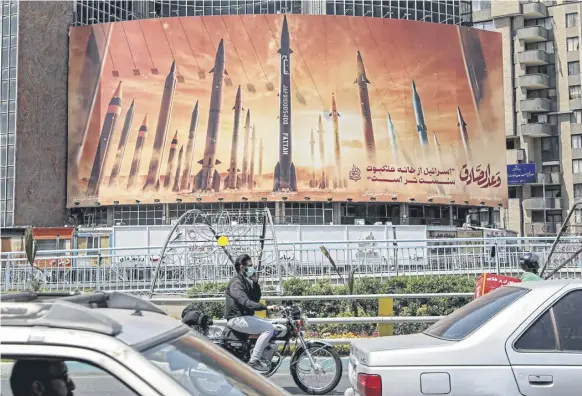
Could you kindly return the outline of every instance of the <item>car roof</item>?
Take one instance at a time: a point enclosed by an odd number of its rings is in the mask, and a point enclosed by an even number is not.
[[[549,289],[553,289],[558,290],[564,287],[569,285],[582,286],[582,279],[554,279],[550,280],[545,280],[525,282],[516,283],[510,285],[533,290]]]
[[[166,315],[166,313],[153,303],[135,296],[118,292],[103,292],[70,294],[56,293],[28,293],[4,294],[0,296],[2,300],[0,317],[2,321],[2,326],[15,327],[45,327],[57,329],[77,330],[93,332],[114,337],[120,341],[137,349],[141,349],[187,332],[188,328],[179,321]]]

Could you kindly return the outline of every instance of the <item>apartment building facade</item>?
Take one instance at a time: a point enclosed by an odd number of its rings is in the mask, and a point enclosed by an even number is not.
[[[507,228],[526,236],[552,235],[557,232],[574,200],[582,197],[582,96],[580,72],[580,45],[582,4],[579,0],[535,1],[488,1],[476,0],[473,4],[473,27],[500,32],[503,38],[504,86],[507,166],[518,164],[535,164],[535,176],[528,181],[509,186],[509,204],[504,216]]]

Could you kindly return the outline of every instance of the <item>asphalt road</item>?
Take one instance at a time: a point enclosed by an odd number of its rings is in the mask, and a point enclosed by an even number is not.
[[[117,382],[110,379],[110,378],[92,374],[72,374],[71,376],[76,385],[75,396],[130,396],[127,390],[122,388]],[[295,384],[288,370],[284,370],[271,376],[271,380],[291,394],[304,395]],[[349,386],[346,366],[344,366],[344,371],[342,379],[335,390],[328,395],[342,395]],[[9,380],[5,372],[2,372],[1,384],[2,396],[11,396]]]

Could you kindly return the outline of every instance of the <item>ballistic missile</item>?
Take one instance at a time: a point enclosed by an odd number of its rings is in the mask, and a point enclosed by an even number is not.
[[[125,120],[120,139],[118,145],[115,160],[110,176],[108,184],[110,186],[112,186],[116,180],[117,176],[118,176],[123,159],[127,141],[131,127],[134,113],[134,100],[133,100],[125,116]]]
[[[312,127],[311,132],[310,146],[311,156],[311,175],[310,184],[309,182],[310,187],[317,187],[318,182],[317,182],[316,178],[315,167],[315,147],[314,132]]]
[[[320,114],[318,124],[319,143],[319,147],[321,164],[321,172],[322,170],[321,178],[319,181],[319,188],[324,189],[328,187],[329,183],[325,170],[326,163],[325,160],[325,154],[324,139],[323,135],[324,133],[322,119]]]
[[[187,144],[186,147],[185,160],[185,164],[180,183],[181,190],[191,190],[191,174],[195,140],[197,130],[198,122],[198,100],[195,105],[192,113]]]
[[[297,181],[295,167],[292,160],[292,129],[291,125],[292,117],[291,84],[291,66],[290,57],[293,52],[290,47],[290,36],[286,16],[284,16],[281,35],[281,46],[278,52],[280,55],[280,77],[279,100],[279,160],[275,166],[274,175],[273,191],[279,191],[284,190],[293,191],[297,191]]]
[[[222,91],[224,78],[228,73],[225,68],[225,57],[224,42],[221,38],[216,54],[214,68],[209,72],[213,74],[212,88],[204,153],[204,158],[197,163],[202,164],[202,169],[195,177],[194,189],[207,191],[212,190],[216,192],[220,191],[220,185],[221,181],[219,172],[214,167],[222,163],[216,157],[216,153],[218,145],[221,107],[222,103]]]
[[[358,84],[358,88],[362,121],[362,126],[364,134],[364,141],[368,158],[368,162],[371,164],[375,163],[376,155],[376,151],[370,104],[368,89],[367,85],[372,83],[367,78],[362,56],[359,50],[357,53],[357,77],[354,83]]]
[[[471,159],[471,150],[466,126],[467,126],[466,122],[464,120],[461,112],[459,106],[457,109],[458,123],[459,129],[460,127],[460,132],[464,148],[467,159]]]
[[[340,146],[339,127],[339,119],[340,114],[337,110],[337,106],[334,92],[332,94],[332,110],[329,115],[332,119],[334,134],[334,150],[336,166],[335,173],[334,188],[345,188],[347,185],[347,181],[341,178],[342,165],[341,158]]]
[[[245,122],[244,131],[243,154],[242,173],[242,184],[244,188],[248,187],[248,181],[249,177],[248,173],[249,165],[249,147],[250,125],[250,110],[247,110],[246,118]]]
[[[139,170],[141,155],[148,127],[148,118],[147,113],[139,129],[134,151],[133,157],[130,170],[128,184],[128,189],[134,187]]]
[[[122,90],[122,82],[119,83],[111,99],[106,113],[97,148],[91,172],[86,191],[89,196],[94,195],[98,195],[99,187],[103,170],[104,161],[108,146],[114,131],[121,112]]]
[[[178,164],[175,175],[174,182],[172,190],[174,192],[179,192],[180,190],[180,176],[182,164],[183,152],[183,144],[180,148],[178,156]]]
[[[439,161],[442,165],[441,150],[441,149],[436,132],[433,131],[434,143],[436,148]]]
[[[177,147],[178,142],[177,137],[177,135],[178,131],[176,131],[174,136],[171,142],[170,147],[167,164],[165,178],[164,176],[164,181],[163,185],[166,189],[169,185],[175,161],[175,154]]]
[[[239,84],[236,95],[235,104],[233,108],[234,112],[234,120],[232,141],[229,173],[225,179],[224,184],[224,189],[235,189],[240,188],[241,183],[241,179],[238,173],[239,172],[238,165],[238,142],[240,119],[240,113],[242,109],[241,92],[241,88]]]
[[[157,124],[149,167],[144,189],[150,190],[159,188],[159,183],[161,167],[161,163],[163,152],[166,146],[168,132],[172,111],[176,85],[176,64],[173,60],[169,73],[166,78],[164,88]]]
[[[419,135],[420,142],[422,147],[426,147],[428,144],[427,131],[427,127],[425,123],[423,110],[421,101],[414,81],[412,81],[412,88],[413,92],[412,95],[412,99],[415,116],[417,128]]]
[[[392,115],[388,114],[388,126],[390,143],[392,150],[393,158],[396,159],[398,158],[398,149],[394,125],[392,121],[391,116]]]
[[[248,184],[249,188],[253,189],[255,184],[254,175],[254,169],[255,153],[256,141],[255,126],[253,123],[251,142],[251,158],[250,162],[249,179]]]

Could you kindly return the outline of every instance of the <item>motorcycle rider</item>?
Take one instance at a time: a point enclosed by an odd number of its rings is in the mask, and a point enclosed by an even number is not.
[[[525,272],[520,278],[521,282],[538,281],[543,279],[538,275],[539,264],[538,261],[539,260],[538,256],[534,253],[528,252],[523,255],[520,259],[520,263],[521,269]]]
[[[257,371],[262,372],[268,371],[270,367],[270,363],[262,360],[263,351],[268,345],[270,340],[274,334],[274,327],[272,323],[254,316],[255,311],[270,310],[279,310],[278,306],[266,306],[259,302],[262,294],[260,286],[258,283],[258,273],[253,265],[251,257],[247,254],[242,254],[237,257],[234,263],[236,274],[230,281],[225,292],[225,316],[229,327],[234,330],[242,333],[254,335],[261,334],[257,340],[249,361],[249,365]]]

